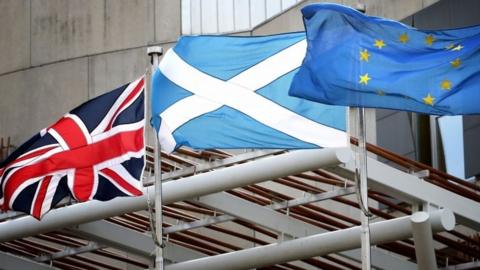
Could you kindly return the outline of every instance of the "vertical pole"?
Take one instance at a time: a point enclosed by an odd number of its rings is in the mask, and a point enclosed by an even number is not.
[[[370,243],[370,236],[369,217],[370,215],[368,205],[368,195],[367,172],[367,161],[366,138],[365,108],[362,107],[354,109],[358,120],[355,124],[358,142],[356,158],[356,171],[357,199],[359,202],[361,213],[361,250],[362,270],[371,270]],[[362,13],[366,13],[366,6],[364,0],[358,0],[357,2],[356,9]]]
[[[439,169],[439,149],[437,136],[438,132],[437,125],[437,120],[438,116],[431,115],[429,121],[430,119],[430,135],[431,151],[431,155],[432,167],[436,169]]]
[[[156,270],[164,270],[164,261],[163,250],[164,246],[163,237],[163,226],[162,203],[162,191],[161,170],[160,166],[161,154],[160,146],[158,140],[158,138],[155,131],[153,130],[155,135],[154,138],[154,163],[155,185],[155,231],[157,243],[156,249],[155,266]],[[151,56],[152,70],[152,76],[154,70],[158,67],[159,63],[160,56],[162,55],[163,51],[162,47],[156,46],[152,46],[147,49],[147,53]],[[152,82],[148,82],[150,86]]]
[[[357,170],[359,174],[359,181],[357,189],[360,189],[360,193],[359,200],[361,212],[361,243],[362,265],[362,270],[371,270],[370,245],[370,236],[368,204],[368,195],[367,172],[367,161],[366,138],[365,108],[357,108],[356,110],[358,122],[357,123],[358,128],[357,131],[358,142],[357,159]]]

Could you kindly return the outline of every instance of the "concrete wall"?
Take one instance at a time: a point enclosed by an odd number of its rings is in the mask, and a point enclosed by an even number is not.
[[[164,0],[80,0],[76,1],[54,0],[1,0],[0,6],[0,137],[11,136],[13,145],[18,145],[39,130],[47,126],[74,107],[87,100],[130,81],[145,73],[148,63],[146,49],[149,44],[168,44],[176,40],[180,34],[180,2]]]

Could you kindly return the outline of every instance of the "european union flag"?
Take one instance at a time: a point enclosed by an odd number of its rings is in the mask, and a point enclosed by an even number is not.
[[[398,22],[376,17],[367,16],[351,8],[333,4],[314,4],[302,9],[307,35],[308,49],[302,66],[295,76],[290,89],[290,95],[328,104],[394,109],[441,115],[470,114],[480,114],[480,26],[448,30],[430,31],[418,30]]]
[[[183,145],[199,149],[214,148],[308,148],[347,146],[348,138],[346,131],[346,108],[321,104],[290,96],[288,92],[292,79],[302,62],[307,46],[304,33],[289,33],[279,35],[255,37],[207,36],[192,36],[180,38],[175,47],[166,53],[152,79],[152,124],[156,129],[163,150],[171,151]]]

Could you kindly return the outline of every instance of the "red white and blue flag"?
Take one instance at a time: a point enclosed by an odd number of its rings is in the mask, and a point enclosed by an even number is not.
[[[39,219],[68,194],[81,203],[92,199],[104,201],[120,196],[141,196],[141,178],[145,164],[144,123],[144,77],[137,80],[89,101],[72,110],[53,125],[43,130],[22,145],[4,161],[0,163],[0,204],[4,210],[13,210],[25,212]]]

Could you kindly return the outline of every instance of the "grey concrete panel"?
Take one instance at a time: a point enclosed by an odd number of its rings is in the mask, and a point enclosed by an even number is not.
[[[414,17],[415,27],[425,29],[434,29],[455,28],[480,24],[480,18],[478,15],[480,11],[480,2],[476,0],[464,0],[460,1],[452,0],[443,0],[417,13]]]
[[[89,57],[89,99],[98,96],[136,79],[145,73],[149,59],[146,52],[146,47],[120,51],[106,54],[102,54]]]
[[[74,1],[50,0],[32,0],[31,7],[32,5],[31,22],[32,20],[31,35],[32,65],[37,65],[64,59],[81,56],[89,53],[99,52],[105,26],[104,19],[104,11],[105,5],[104,1],[91,2],[87,0]]]
[[[449,27],[455,28],[476,25],[480,24],[480,15],[479,17],[480,9],[480,1],[476,0],[468,0],[456,1],[448,0],[451,4],[452,19],[452,23]]]
[[[382,147],[386,148],[398,154],[403,155],[414,151],[414,143],[412,134],[411,129],[408,118],[408,113],[399,111],[394,113],[387,117],[382,118],[381,120],[377,122],[377,144]]]
[[[465,115],[467,116],[463,116],[463,127],[465,131],[480,126],[480,116],[476,115]]]
[[[383,17],[396,20],[401,20],[439,1],[440,0],[365,0],[366,8],[366,13],[370,15]]]
[[[383,17],[398,20],[404,19],[406,17],[416,12],[423,8],[423,4],[422,0],[387,0],[389,1],[381,0],[365,0],[366,8],[366,13],[370,15]]]
[[[31,0],[32,11],[31,16],[32,25],[31,32],[32,65],[36,65],[109,51],[146,45],[153,40],[153,0],[106,0],[102,1],[86,0],[71,1],[55,0]]]
[[[174,41],[178,38],[181,33],[181,1],[161,0],[155,0],[155,40],[158,42],[170,42]]]
[[[0,77],[0,106],[1,110],[0,115],[0,136],[11,136],[13,144],[18,145],[33,135],[40,130],[48,126],[58,120],[61,116],[86,100],[87,98],[88,81],[87,76],[87,58],[81,58],[76,60],[49,65],[9,74]]]
[[[103,43],[101,48],[103,48],[102,52],[121,49],[143,46],[152,43],[154,40],[154,5],[153,0],[104,0],[106,1],[104,13],[105,26]],[[90,0],[91,2],[95,2],[95,0]]]
[[[384,118],[391,116],[391,115],[396,113],[399,112],[395,110],[381,109],[376,109],[376,118],[378,122]]]
[[[29,64],[30,57],[29,44],[29,1],[25,0],[6,0],[0,2],[0,74],[27,67]]]
[[[475,127],[464,131],[464,142],[465,148],[464,146],[465,156],[465,173],[467,178],[472,177],[470,176],[480,175],[480,160],[479,156],[480,150],[480,145],[479,141],[480,137],[480,124]]]
[[[451,15],[452,17],[451,8],[452,4],[448,1],[441,1],[421,11],[414,15],[414,27],[421,29],[437,29],[446,28],[452,25],[452,20]]]
[[[413,26],[413,22],[415,22],[413,20],[414,16],[412,15],[413,16],[409,16],[401,20],[402,23],[410,26]]]

